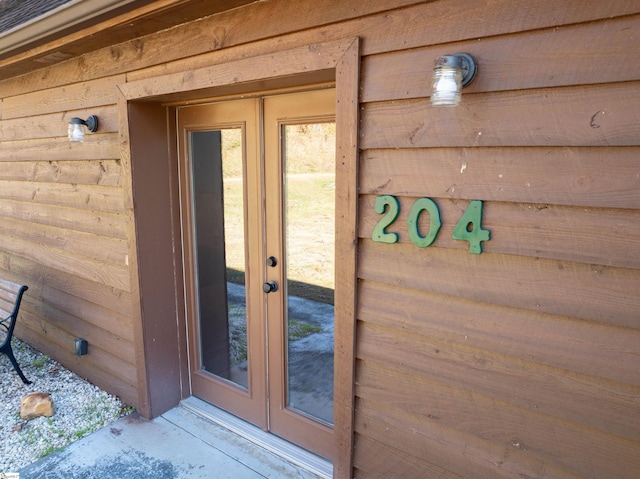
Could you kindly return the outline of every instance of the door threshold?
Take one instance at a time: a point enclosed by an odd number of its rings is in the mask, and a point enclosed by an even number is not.
[[[287,441],[265,431],[217,407],[198,398],[191,396],[181,401],[180,405],[189,411],[223,427],[235,433],[262,448],[324,479],[331,479],[333,475],[333,466],[331,462]]]

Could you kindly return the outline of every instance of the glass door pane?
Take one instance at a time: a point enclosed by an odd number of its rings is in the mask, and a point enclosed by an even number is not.
[[[244,217],[243,144],[241,127],[190,132],[190,141],[194,222],[194,246],[196,269],[201,368],[206,371],[244,388],[248,388],[247,361],[247,314],[245,286],[245,244]]]
[[[287,406],[299,412],[329,425],[333,424],[334,311],[333,302],[334,285],[335,225],[335,122],[310,123],[282,125],[282,152],[285,174],[284,191],[286,306],[286,372]]]

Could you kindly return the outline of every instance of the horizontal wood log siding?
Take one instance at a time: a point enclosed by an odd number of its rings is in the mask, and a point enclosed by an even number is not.
[[[540,24],[536,30],[500,35],[487,24],[485,34],[471,40],[421,46],[366,56],[362,64],[360,167],[358,349],[355,458],[356,477],[560,477],[564,478],[635,477],[640,466],[640,247],[640,64],[624,66],[618,72],[611,61],[624,63],[628,44],[640,49],[640,38],[630,33],[640,26],[640,15],[558,26]],[[439,53],[471,52],[479,62],[479,77],[463,94],[463,103],[456,109],[433,109],[429,104],[428,66]],[[411,243],[406,226],[412,203],[421,196],[436,200],[444,224],[433,246],[422,250]],[[451,239],[452,229],[472,199],[484,200],[483,227],[492,232],[481,256],[468,254],[468,243]],[[371,232],[381,217],[374,210],[375,197],[382,194],[397,196],[401,214],[388,230],[400,233],[398,245],[372,242]],[[470,16],[460,30],[471,28],[481,20]],[[513,3],[512,16],[527,9]]]
[[[126,275],[128,196],[122,189],[115,85],[235,60],[277,50],[353,36],[362,37],[359,279],[354,477],[633,478],[640,469],[640,294],[640,63],[630,53],[640,49],[638,2],[567,1],[559,9],[555,0],[525,2],[473,0],[348,2],[341,0],[269,0],[85,55],[51,67],[0,82],[0,240],[0,273],[30,285],[19,335],[133,404],[138,400],[132,307],[138,304]],[[479,61],[479,74],[457,109],[433,109],[428,102],[431,63],[436,55],[470,51]],[[406,213],[417,197],[431,197],[439,204],[444,225],[434,245],[424,250],[410,244],[406,232]],[[469,255],[467,243],[451,240],[451,229],[471,199],[485,201],[484,225],[493,235],[480,256]],[[368,239],[379,217],[372,208],[376,194],[392,194],[400,198],[399,245],[384,245]],[[67,118],[95,113],[100,117],[101,129],[81,145],[70,145],[65,139]],[[94,349],[84,359],[71,356],[71,338],[83,334]]]

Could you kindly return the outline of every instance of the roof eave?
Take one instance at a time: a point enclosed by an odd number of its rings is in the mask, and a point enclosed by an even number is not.
[[[0,58],[32,48],[52,37],[68,31],[78,25],[132,3],[140,3],[139,0],[74,0],[61,6],[23,24],[17,26],[0,34]]]

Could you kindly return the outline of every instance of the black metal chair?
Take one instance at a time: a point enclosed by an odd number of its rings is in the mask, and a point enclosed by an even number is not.
[[[0,326],[4,327],[0,329],[0,353],[4,354],[8,357],[17,373],[25,384],[31,384],[24,375],[19,366],[12,350],[11,342],[23,293],[29,288],[25,285],[21,285],[5,280],[0,279]],[[4,339],[1,338],[4,334]]]

